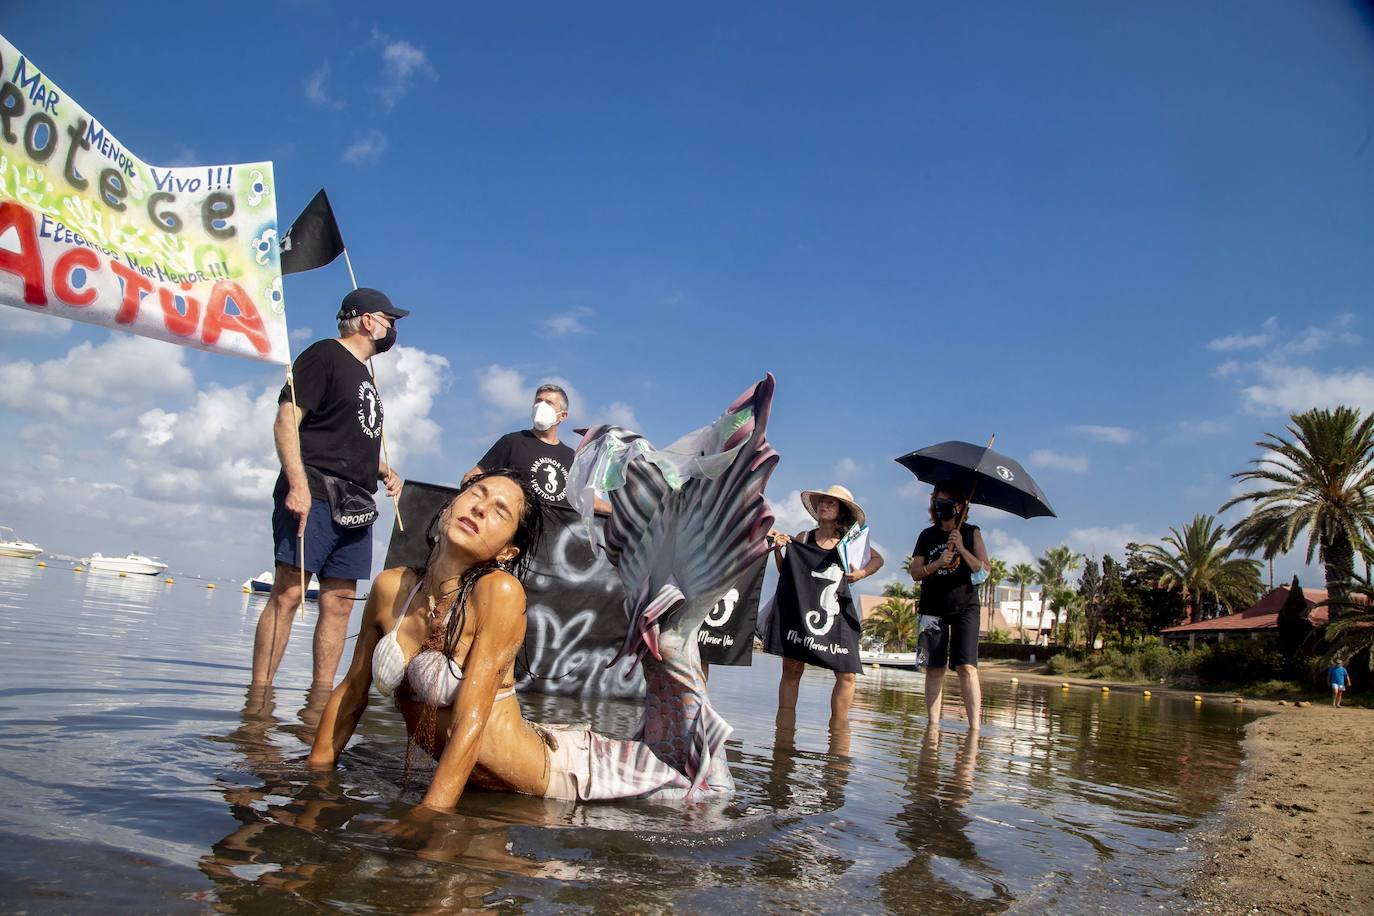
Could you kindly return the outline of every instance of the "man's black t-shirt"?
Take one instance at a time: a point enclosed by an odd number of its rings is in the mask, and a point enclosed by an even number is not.
[[[941,568],[920,582],[919,614],[944,617],[962,610],[970,602],[977,602],[977,595],[971,581],[971,573],[967,563],[961,561],[955,569]],[[932,525],[921,532],[911,554],[921,558],[926,565],[936,562],[948,548],[949,533]],[[963,524],[960,529],[965,549],[972,553],[975,545],[974,536],[978,526]]]
[[[484,472],[507,468],[525,473],[536,491],[548,504],[558,508],[572,510],[566,493],[568,476],[575,454],[573,449],[561,443],[549,444],[542,441],[529,429],[510,433],[498,439],[477,464]]]
[[[306,414],[299,427],[301,457],[304,465],[353,482],[372,492],[377,488],[383,415],[382,405],[367,367],[336,339],[317,341],[299,355],[293,366],[297,406]],[[317,499],[327,499],[326,494],[311,480],[311,496]],[[292,401],[289,387],[283,385],[278,403]],[[278,496],[286,490],[284,472],[277,482]]]

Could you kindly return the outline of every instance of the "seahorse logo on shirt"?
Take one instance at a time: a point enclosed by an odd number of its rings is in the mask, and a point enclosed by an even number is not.
[[[357,416],[363,432],[370,438],[376,438],[381,435],[383,416],[382,405],[376,389],[370,380],[365,380],[359,384],[358,393],[359,408]]]
[[[804,624],[813,636],[823,636],[831,630],[841,610],[836,596],[840,581],[843,575],[841,568],[838,564],[832,564],[823,571],[812,571],[812,577],[827,583],[821,590],[818,600],[819,608],[808,611],[803,618]]]

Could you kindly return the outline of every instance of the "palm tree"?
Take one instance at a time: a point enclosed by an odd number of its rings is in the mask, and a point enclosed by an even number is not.
[[[1209,596],[1228,613],[1253,604],[1262,592],[1259,561],[1233,556],[1238,550],[1233,544],[1222,543],[1226,529],[1216,524],[1213,516],[1199,514],[1181,532],[1172,527],[1163,545],[1152,544],[1142,545],[1139,554],[1146,562],[1158,585],[1164,589],[1181,591],[1188,622],[1192,622],[1203,601]]]
[[[1062,584],[1053,587],[1053,602],[1055,609],[1062,612],[1056,620],[1055,633],[1056,642],[1063,644],[1068,644],[1071,633],[1074,628],[1072,621],[1073,612],[1083,604],[1083,596],[1074,588]]]
[[[1004,561],[997,558],[990,558],[987,573],[987,577],[981,587],[983,594],[983,603],[989,608],[988,624],[987,631],[991,633],[995,611],[996,589],[1007,578],[1008,568]]]
[[[1291,550],[1301,533],[1308,532],[1306,561],[1310,564],[1319,548],[1334,617],[1338,617],[1355,571],[1354,554],[1358,550],[1367,561],[1371,558],[1370,543],[1374,541],[1374,415],[1362,418],[1358,410],[1343,405],[1332,410],[1316,409],[1291,416],[1286,437],[1270,433],[1256,444],[1267,453],[1251,462],[1254,468],[1231,475],[1240,480],[1260,484],[1262,488],[1234,497],[1221,507],[1221,512],[1248,501],[1254,504],[1249,516],[1231,528],[1236,548],[1247,553],[1262,551],[1266,559]]]
[[[1061,605],[1056,600],[1059,596],[1058,590],[1064,585],[1066,575],[1079,568],[1079,557],[1064,544],[1049,549],[1037,561],[1037,580],[1042,586],[1042,612],[1047,607],[1054,615],[1055,623],[1051,625],[1051,634],[1055,632],[1058,622],[1058,612]]]
[[[895,581],[885,588],[883,594],[888,600],[877,606],[863,622],[862,630],[882,644],[884,649],[891,650],[895,647],[897,651],[909,650],[915,643],[917,620],[916,601],[920,590]]]
[[[1328,606],[1332,622],[1327,626],[1323,635],[1329,649],[1328,657],[1333,660],[1344,660],[1374,647],[1374,584],[1367,574],[1363,579],[1356,577],[1347,596],[1333,600],[1329,595],[1327,600],[1315,606]]]
[[[1036,583],[1037,579],[1036,570],[1028,564],[1020,562],[1009,571],[1007,578],[1008,582],[1019,587],[1018,602],[1018,628],[1020,632],[1022,645],[1026,642],[1024,627],[1024,603],[1026,587]]]

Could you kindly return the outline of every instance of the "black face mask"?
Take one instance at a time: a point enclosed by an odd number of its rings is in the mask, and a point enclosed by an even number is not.
[[[956,501],[945,498],[937,498],[933,504],[933,510],[935,518],[939,521],[949,521],[955,518],[958,505]]]
[[[375,349],[375,353],[380,354],[385,352],[392,348],[396,342],[397,338],[397,333],[394,323],[388,327],[384,337],[379,340],[375,339],[373,341]]]

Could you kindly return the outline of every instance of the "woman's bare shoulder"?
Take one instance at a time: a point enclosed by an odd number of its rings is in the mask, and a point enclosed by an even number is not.
[[[419,581],[416,572],[408,567],[395,567],[384,570],[373,581],[366,612],[378,619],[389,621],[401,611],[395,604]]]
[[[484,619],[495,621],[518,622],[523,627],[526,598],[523,586],[519,579],[506,572],[498,570],[481,576],[473,590],[473,604],[478,615]]]

